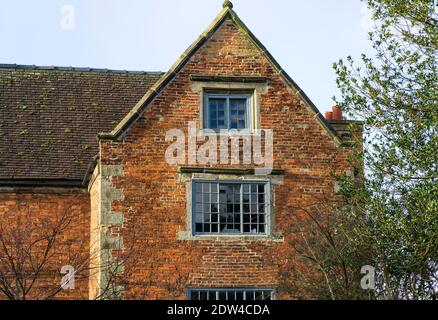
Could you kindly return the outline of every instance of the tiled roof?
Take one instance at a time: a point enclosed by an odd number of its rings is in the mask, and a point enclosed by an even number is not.
[[[162,72],[137,72],[101,69],[61,67],[42,67],[15,65],[0,65],[0,184],[6,180],[25,180],[82,181],[93,158],[98,152],[97,133],[112,130],[161,76]]]

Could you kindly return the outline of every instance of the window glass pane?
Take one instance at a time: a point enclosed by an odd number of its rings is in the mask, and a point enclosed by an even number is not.
[[[200,300],[208,300],[208,292],[206,291],[201,291],[199,295],[200,296]]]
[[[202,186],[203,193],[208,193],[210,190],[210,184],[208,183],[203,183]]]
[[[264,224],[265,220],[265,218],[264,214],[260,214],[259,217],[259,222],[260,224]]]
[[[200,300],[200,291],[191,291],[190,299],[193,300]]]
[[[229,129],[245,129],[246,127],[246,112],[247,99],[241,98],[239,99],[231,99],[229,100],[230,120],[230,124],[231,128]]]
[[[258,202],[260,203],[264,203],[265,201],[265,195],[263,194],[259,194],[258,197]]]
[[[231,111],[230,118],[230,129],[239,129],[238,126],[238,124],[237,115],[232,113]]]
[[[237,291],[236,294],[236,300],[240,301],[244,300],[244,296],[243,291]]]
[[[255,292],[253,291],[247,291],[245,292],[246,300],[254,300]]]
[[[226,110],[226,104],[227,100],[224,98],[209,98],[208,101],[207,110],[206,114],[208,115],[209,122],[207,125],[208,128],[213,129],[225,129],[226,119],[225,120]]]
[[[208,296],[209,300],[217,300],[217,292],[215,291],[209,291]]]
[[[254,294],[254,300],[265,300],[263,299],[264,295],[263,297],[264,292],[262,291],[255,291]]]
[[[227,298],[228,301],[235,301],[238,299],[236,298],[237,292],[235,291],[230,291],[232,290],[228,291]]]
[[[210,195],[210,199],[211,203],[216,203],[217,205],[218,201],[218,195],[217,193],[213,193],[211,194]]]
[[[265,193],[265,185],[261,184],[259,184],[258,187],[258,193]]]

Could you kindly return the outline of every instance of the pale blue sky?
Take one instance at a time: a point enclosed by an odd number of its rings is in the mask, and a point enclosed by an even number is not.
[[[0,0],[0,63],[70,66],[153,71],[166,71],[209,24],[222,8],[222,0],[48,0],[41,1],[26,0]],[[332,63],[348,55],[359,57],[362,52],[370,53],[370,44],[367,39],[366,18],[360,0],[233,0],[235,11],[283,67],[307,94],[322,112],[328,110],[333,103],[331,97],[338,93]],[[66,4],[74,8],[74,26],[73,30],[61,28]]]

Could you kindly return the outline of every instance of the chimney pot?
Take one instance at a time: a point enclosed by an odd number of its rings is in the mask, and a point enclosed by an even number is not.
[[[333,112],[326,112],[325,115],[326,120],[330,121],[333,120]]]
[[[343,120],[343,115],[342,108],[340,106],[336,105],[332,107],[333,113],[333,120],[335,121],[339,121]]]

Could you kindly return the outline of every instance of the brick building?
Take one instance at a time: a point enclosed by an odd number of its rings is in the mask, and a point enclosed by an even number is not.
[[[72,220],[56,241],[43,278],[36,281],[35,290],[44,290],[61,280],[60,270],[65,265],[74,265],[71,253],[86,256],[87,264],[76,281],[75,289],[61,291],[57,297],[69,299],[119,298],[132,299],[247,299],[294,298],[278,289],[281,285],[280,273],[295,261],[288,231],[296,218],[303,216],[300,210],[323,196],[334,202],[338,201],[331,173],[352,171],[347,157],[353,150],[349,143],[348,121],[326,119],[238,17],[229,1],[225,1],[223,9],[208,28],[183,54],[167,73],[153,72],[130,72],[94,69],[0,65],[0,223],[11,226],[27,219],[33,222],[54,220],[65,212],[72,213]],[[256,161],[255,153],[257,138],[264,152],[264,161]],[[220,142],[206,147],[205,141],[216,141]],[[271,153],[273,162],[266,161]],[[233,147],[238,148],[238,154],[233,153]]]

